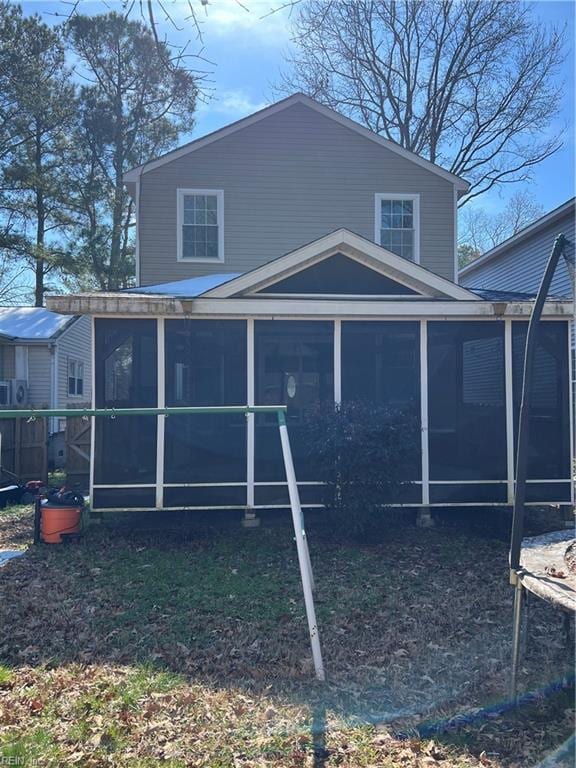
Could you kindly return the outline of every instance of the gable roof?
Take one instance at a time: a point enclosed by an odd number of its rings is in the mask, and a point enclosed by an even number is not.
[[[505,253],[508,249],[552,224],[570,212],[576,213],[576,198],[574,197],[564,203],[522,229],[514,235],[483,254],[459,270],[459,275],[463,276],[471,274],[479,267]]]
[[[296,93],[286,98],[211,133],[190,142],[157,158],[130,170],[124,174],[124,182],[136,182],[141,175],[190,153],[195,151],[297,104],[302,104],[364,137],[443,178],[451,183],[463,194],[469,189],[469,183],[452,173],[370,130],[359,123],[324,105],[302,93]]]
[[[390,278],[427,297],[472,301],[481,301],[479,296],[415,263],[407,260],[346,229],[339,229],[334,232],[320,238],[308,244],[209,290],[201,295],[207,298],[229,298],[247,294],[252,296],[259,291],[335,254],[340,253]]]
[[[11,340],[48,341],[60,334],[68,325],[74,322],[76,318],[60,314],[41,307],[0,307],[0,335]]]

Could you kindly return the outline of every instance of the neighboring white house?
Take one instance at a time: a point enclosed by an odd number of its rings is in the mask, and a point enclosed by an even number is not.
[[[44,308],[28,307],[0,307],[0,408],[18,408],[22,407],[53,408],[75,407],[91,402],[91,326],[89,317],[62,315]],[[63,440],[55,438],[64,431],[65,420],[51,419],[49,429],[51,440],[50,458],[56,467],[62,463],[64,456]]]

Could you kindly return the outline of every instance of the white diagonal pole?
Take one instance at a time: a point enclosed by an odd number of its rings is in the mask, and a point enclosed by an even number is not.
[[[322,657],[312,589],[312,572],[308,548],[303,528],[301,507],[287,428],[284,413],[279,411],[278,420],[283,456],[288,486],[294,528],[306,610],[311,645],[314,664],[317,680],[325,681],[325,674]]]

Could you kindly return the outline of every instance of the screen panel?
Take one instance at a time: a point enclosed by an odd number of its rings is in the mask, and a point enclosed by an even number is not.
[[[526,484],[526,502],[529,503],[571,503],[571,480],[564,482],[533,483],[531,482]]]
[[[168,508],[195,507],[201,508],[206,507],[246,507],[246,486],[225,486],[215,487],[164,487],[164,506]]]
[[[430,502],[434,504],[445,503],[492,503],[507,504],[507,485],[504,483],[473,483],[431,484],[429,490]]]
[[[507,479],[504,339],[504,323],[475,321],[463,322],[429,321],[428,326],[428,387],[430,480],[492,480]]]
[[[95,439],[94,484],[108,484],[129,485],[156,482],[156,450],[157,416],[123,416],[115,418],[95,418]]]
[[[246,321],[228,320],[166,320],[165,325],[166,372],[166,406],[210,406],[247,405]],[[200,414],[196,415],[168,416],[165,423],[164,479],[166,483],[192,483],[246,482],[246,417],[242,414]]]
[[[321,321],[316,322],[296,321],[255,321],[255,401],[257,405],[288,405],[287,420],[296,473],[298,480],[316,480],[313,463],[308,456],[303,438],[304,420],[308,409],[320,403],[333,401],[334,396],[333,349],[333,323]],[[285,479],[285,475],[276,414],[257,414],[255,418],[255,476],[257,481],[279,481]]]
[[[111,319],[95,319],[95,400],[97,408],[157,407],[157,325],[155,320]],[[95,424],[94,483],[99,484],[114,484],[125,485],[156,482],[156,416],[123,416],[115,418],[96,418]]]
[[[528,457],[528,478],[537,480],[570,478],[570,418],[569,399],[570,395],[568,341],[568,323],[563,321],[541,321],[539,328],[538,337],[534,359],[534,371]],[[518,424],[522,390],[524,358],[528,321],[514,321],[512,325],[513,381],[514,405],[514,431],[516,444],[518,434]]]
[[[341,352],[342,402],[355,401],[372,403],[405,413],[420,424],[420,324],[416,322],[374,321],[343,321],[342,326]],[[415,435],[416,442],[413,452],[414,458],[403,479],[421,480],[421,449],[420,432]]]
[[[155,509],[155,488],[136,488],[122,487],[120,488],[95,488],[93,494],[92,505],[92,509],[132,509],[136,508]]]
[[[114,407],[157,407],[157,325],[155,320],[123,319],[104,319],[96,318],[95,323],[95,399],[97,408]]]
[[[410,296],[419,295],[416,291],[342,254],[338,253],[269,286],[261,290],[261,294],[293,294],[380,295],[406,295]]]

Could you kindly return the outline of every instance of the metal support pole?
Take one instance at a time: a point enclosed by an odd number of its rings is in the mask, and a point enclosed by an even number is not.
[[[310,639],[315,670],[317,679],[321,681],[325,681],[325,674],[322,657],[312,589],[312,573],[308,548],[303,528],[302,513],[288,434],[284,412],[278,412],[278,421],[284,462],[288,486],[294,528],[306,610]]]
[[[510,699],[515,702],[517,700],[518,674],[521,652],[522,620],[522,612],[524,596],[524,589],[520,577],[516,573],[516,579],[514,599],[513,624],[512,651],[512,664],[510,686]]]
[[[515,584],[515,573],[520,567],[520,553],[523,530],[528,458],[533,375],[535,353],[538,336],[540,318],[555,270],[566,242],[564,235],[559,235],[556,239],[540,285],[531,316],[526,340],[521,403],[519,416],[514,503],[510,551],[510,583]]]

